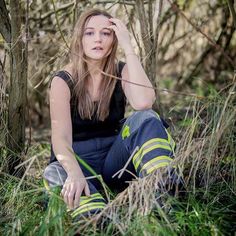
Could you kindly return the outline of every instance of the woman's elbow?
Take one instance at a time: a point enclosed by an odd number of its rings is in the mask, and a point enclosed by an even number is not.
[[[151,109],[155,101],[154,97],[152,100],[145,101],[137,103],[138,104],[133,104],[132,107],[136,110],[144,110]]]

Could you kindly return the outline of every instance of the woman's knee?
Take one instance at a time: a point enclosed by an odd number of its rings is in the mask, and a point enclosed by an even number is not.
[[[152,109],[148,109],[146,110],[136,111],[130,116],[129,116],[124,124],[123,129],[123,131],[127,131],[125,130],[129,129],[129,132],[132,133],[137,130],[140,126],[148,120],[156,120],[160,121],[159,115],[153,110]]]
[[[61,186],[63,185],[67,177],[66,171],[64,169],[59,163],[60,162],[54,162],[50,164],[45,168],[43,175],[44,179],[46,179],[47,180],[50,187]]]
[[[129,117],[130,119],[139,120],[143,121],[144,120],[151,118],[157,118],[158,120],[159,116],[154,110],[150,109],[145,109],[147,110],[142,110],[136,111]]]

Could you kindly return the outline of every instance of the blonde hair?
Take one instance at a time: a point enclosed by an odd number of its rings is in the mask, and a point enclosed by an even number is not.
[[[86,24],[92,16],[102,15],[108,18],[113,18],[110,14],[105,11],[98,9],[92,9],[83,13],[80,17],[75,26],[70,47],[70,59],[72,66],[72,75],[74,82],[74,89],[73,93],[78,102],[77,105],[79,114],[82,119],[91,119],[97,107],[96,118],[99,120],[104,121],[109,114],[109,109],[111,97],[113,93],[117,80],[111,77],[116,73],[116,64],[115,64],[118,41],[116,36],[114,33],[114,39],[111,46],[112,48],[110,54],[106,57],[102,74],[103,78],[101,85],[101,90],[102,92],[99,100],[97,104],[93,102],[88,92],[87,87],[89,77],[89,73],[87,63],[83,49],[82,43],[82,39],[84,30]]]

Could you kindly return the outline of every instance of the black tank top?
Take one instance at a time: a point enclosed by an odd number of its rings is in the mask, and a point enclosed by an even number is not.
[[[118,134],[120,130],[122,125],[122,121],[124,117],[126,102],[126,98],[123,91],[120,80],[117,80],[111,99],[110,104],[110,108],[109,115],[104,121],[100,121],[96,119],[95,114],[90,121],[90,119],[82,119],[79,114],[77,110],[77,104],[73,98],[73,96],[71,97],[70,106],[71,110],[72,126],[72,133],[73,141],[79,141],[97,137],[103,137],[112,136]],[[71,96],[73,93],[73,89],[74,85],[71,76],[68,72],[64,71],[59,71],[52,77],[57,76],[62,79],[66,82],[71,92]],[[125,64],[124,62],[119,61],[117,68],[117,77],[121,77],[121,72]]]

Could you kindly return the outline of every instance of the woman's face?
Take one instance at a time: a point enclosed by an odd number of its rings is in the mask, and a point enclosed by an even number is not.
[[[108,56],[111,50],[111,46],[114,38],[114,32],[110,29],[106,28],[111,25],[111,22],[109,22],[108,18],[102,15],[97,15],[99,16],[92,16],[85,25],[85,26],[82,39],[82,43],[84,52],[87,57],[94,60],[100,60]]]

